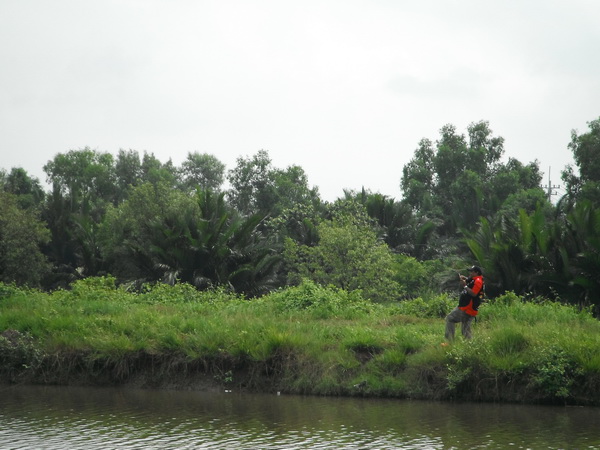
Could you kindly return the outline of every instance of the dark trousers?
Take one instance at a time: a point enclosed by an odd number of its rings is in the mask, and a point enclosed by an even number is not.
[[[454,340],[455,334],[455,327],[457,323],[461,323],[461,328],[462,334],[465,339],[471,339],[472,335],[471,330],[471,325],[474,317],[466,313],[462,310],[457,307],[446,316],[445,338],[450,341]]]

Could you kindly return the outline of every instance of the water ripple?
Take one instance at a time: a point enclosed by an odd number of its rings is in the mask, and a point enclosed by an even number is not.
[[[210,393],[79,388],[20,387],[3,391],[0,402],[0,449],[225,449],[403,449],[484,448],[591,448],[600,446],[600,440],[596,435],[600,412],[599,408],[546,408],[509,405],[451,404],[387,400],[349,399],[275,396],[229,395]]]

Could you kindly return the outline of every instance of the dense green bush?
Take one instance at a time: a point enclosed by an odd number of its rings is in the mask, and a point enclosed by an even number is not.
[[[8,329],[0,333],[0,375],[11,382],[15,382],[26,373],[35,371],[39,368],[45,356],[44,349],[29,335],[18,331]]]
[[[344,218],[339,220],[325,221],[318,225],[317,230],[320,238],[317,245],[302,245],[288,238],[285,242],[284,259],[289,269],[288,280],[290,284],[298,284],[304,279],[309,279],[322,285],[331,285],[347,291],[360,290],[364,298],[377,302],[396,301],[400,296],[400,286],[395,279],[393,254],[387,245],[378,239],[376,234],[370,227],[351,218]]]
[[[350,318],[370,312],[377,308],[377,306],[365,300],[362,296],[360,291],[354,291],[350,292],[331,286],[323,287],[310,280],[305,279],[297,286],[286,288],[270,294],[265,297],[266,301],[271,301],[278,305],[282,310],[289,311],[300,311],[304,310],[309,311],[314,317],[328,318],[339,317]]]

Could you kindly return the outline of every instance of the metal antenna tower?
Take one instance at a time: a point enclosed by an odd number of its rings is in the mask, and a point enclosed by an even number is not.
[[[558,192],[554,189],[560,189],[561,185],[552,185],[551,180],[550,173],[551,175],[551,167],[549,167],[548,178],[548,185],[545,185],[541,187],[547,190],[547,198],[550,203],[552,199],[553,194],[554,195],[558,195]]]

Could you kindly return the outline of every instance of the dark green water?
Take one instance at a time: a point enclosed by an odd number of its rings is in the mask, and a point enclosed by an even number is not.
[[[600,448],[600,409],[596,408],[448,403],[396,400],[309,397],[225,393],[137,390],[128,389],[19,386],[15,387],[0,387],[0,448],[8,449],[271,449],[345,448],[357,449],[546,448]]]

